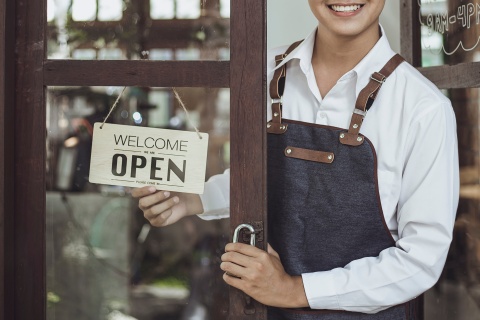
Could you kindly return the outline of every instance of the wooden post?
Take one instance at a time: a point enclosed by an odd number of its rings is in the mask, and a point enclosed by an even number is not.
[[[232,232],[239,224],[263,221],[263,234],[257,235],[257,239],[263,235],[264,241],[256,243],[258,247],[265,249],[267,241],[266,198],[266,99],[266,1],[250,0],[231,0],[231,7],[231,67],[230,71],[231,99],[231,190],[230,203]],[[231,288],[229,320],[252,319],[266,319],[266,308],[255,301],[249,301],[248,297],[241,291]]]
[[[400,16],[401,18],[401,54],[409,63],[416,67],[422,67],[421,39],[421,25],[419,19],[419,12],[420,8],[416,0],[401,0]]]
[[[13,247],[13,211],[14,205],[13,198],[14,178],[13,174],[14,162],[14,132],[13,119],[14,111],[13,107],[14,97],[14,70],[13,66],[14,56],[14,38],[15,30],[14,7],[14,1],[0,0],[0,319],[13,320],[13,307],[14,303],[13,296],[14,286],[13,277],[14,269],[13,256],[14,252]]]
[[[14,237],[15,263],[15,272],[13,277],[15,282],[15,291],[10,293],[14,296],[15,320],[45,319],[46,309],[45,262],[45,142],[46,133],[44,88],[43,81],[43,67],[46,38],[44,34],[44,27],[46,23],[46,0],[29,1],[25,0],[15,0],[16,12],[15,19],[16,23],[15,100],[15,169],[14,173],[15,183]]]

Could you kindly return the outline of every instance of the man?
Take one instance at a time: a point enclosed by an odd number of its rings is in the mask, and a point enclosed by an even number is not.
[[[268,183],[269,245],[267,253],[246,244],[228,244],[221,265],[226,282],[269,307],[269,319],[414,319],[415,298],[432,286],[438,280],[448,252],[458,200],[458,165],[454,115],[449,101],[425,78],[392,51],[379,25],[379,18],[386,0],[309,0],[310,7],[318,22],[318,29],[302,42],[270,52],[268,57],[271,101],[267,102],[268,162]],[[146,187],[132,191],[146,217],[155,226],[169,225],[188,215],[198,214],[205,219],[228,217],[228,171],[223,175],[215,176],[206,183],[205,193],[201,196],[181,194],[175,196]]]

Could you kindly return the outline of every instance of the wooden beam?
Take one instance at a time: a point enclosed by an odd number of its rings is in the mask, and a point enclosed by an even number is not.
[[[13,312],[14,298],[13,300],[14,284],[13,278],[14,274],[14,238],[14,218],[13,220],[14,204],[13,198],[14,178],[13,172],[14,166],[14,131],[13,121],[14,111],[13,107],[14,95],[14,70],[13,66],[14,56],[14,38],[15,30],[14,7],[14,2],[7,0],[0,0],[0,319],[10,320],[14,319]]]
[[[143,60],[129,61],[105,61],[53,60],[47,60],[44,65],[44,81],[46,86],[103,86],[107,85],[116,86],[175,87],[195,87],[228,88],[230,83],[230,63],[226,61],[147,61]]]
[[[231,177],[230,206],[231,214],[230,219],[232,232],[239,224],[263,221],[263,233],[264,241],[256,244],[260,248],[266,250],[267,237],[266,194],[266,82],[266,1],[252,0],[233,0],[231,4],[231,124]],[[266,307],[255,301],[249,301],[246,294],[231,287],[230,298],[229,320],[266,319]]]
[[[14,304],[15,319],[21,320],[34,319],[46,319],[46,305],[45,228],[46,224],[45,215],[46,200],[45,189],[45,152],[46,118],[42,68],[44,59],[45,43],[44,27],[46,23],[46,0],[15,0],[15,6],[16,14],[15,19],[16,23],[15,100],[15,128],[14,132],[15,150],[15,166],[14,175],[15,179],[14,216],[15,283]]]
[[[420,67],[422,63],[421,38],[421,25],[419,19],[420,8],[416,0],[401,0],[400,9],[401,25],[400,29],[401,39],[401,54],[409,63],[416,67]]]
[[[441,89],[475,88],[480,87],[480,62],[473,62],[471,63],[463,63],[451,66],[448,65],[424,68],[418,68],[419,71]]]
[[[197,19],[152,20],[148,17],[144,16],[137,26],[139,32],[126,32],[126,30],[132,29],[132,22],[127,20],[115,21],[92,21],[72,22],[70,28],[78,30],[88,35],[84,43],[78,44],[78,48],[93,47],[96,40],[101,37],[109,41],[118,41],[120,47],[140,42],[142,46],[148,49],[160,48],[186,48],[195,47],[200,48],[204,46],[209,47],[224,48],[228,48],[228,43],[223,40],[229,36],[229,31],[230,19],[210,16],[205,16]],[[51,40],[56,41],[57,31],[53,24],[48,27]],[[195,38],[198,31],[204,31],[207,37],[204,41]],[[144,12],[141,14],[148,14]]]

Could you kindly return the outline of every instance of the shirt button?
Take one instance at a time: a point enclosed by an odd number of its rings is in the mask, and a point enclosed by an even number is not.
[[[324,118],[323,119],[327,117],[326,114],[327,113],[322,112],[319,114],[320,118]]]

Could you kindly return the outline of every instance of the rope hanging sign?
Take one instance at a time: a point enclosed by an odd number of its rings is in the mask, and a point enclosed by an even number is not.
[[[192,124],[196,132],[110,124],[105,122],[116,106],[121,96],[121,93],[103,123],[95,123],[92,147],[89,181],[93,183],[133,187],[152,186],[160,190],[202,194],[204,188],[208,143],[208,134],[199,132],[197,128]],[[188,112],[175,89],[173,89],[177,99],[186,112],[189,121]]]

